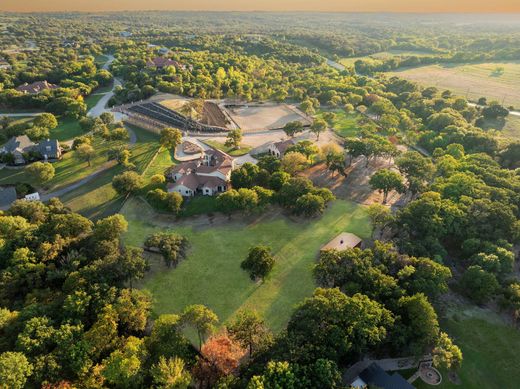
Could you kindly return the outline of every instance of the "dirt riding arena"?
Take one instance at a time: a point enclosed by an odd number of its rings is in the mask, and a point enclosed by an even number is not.
[[[234,123],[245,132],[268,130],[281,129],[288,123],[292,121],[299,121],[306,126],[310,126],[311,122],[305,115],[296,108],[286,104],[265,103],[267,104],[220,104],[221,109],[225,111]]]

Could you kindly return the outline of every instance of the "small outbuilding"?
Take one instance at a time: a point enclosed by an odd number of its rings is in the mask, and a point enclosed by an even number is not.
[[[348,232],[343,232],[337,236],[321,248],[321,251],[335,250],[340,251],[353,248],[360,248],[362,243],[362,239],[356,235]]]

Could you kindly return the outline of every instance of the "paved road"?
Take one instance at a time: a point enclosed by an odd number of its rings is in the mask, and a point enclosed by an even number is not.
[[[340,71],[342,71],[346,69],[346,67],[345,66],[341,64],[331,60],[327,58],[326,59],[327,65],[328,65]]]

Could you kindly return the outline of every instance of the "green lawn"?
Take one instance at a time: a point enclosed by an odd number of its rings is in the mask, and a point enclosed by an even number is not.
[[[243,307],[253,308],[263,315],[273,330],[280,331],[286,323],[295,305],[311,294],[315,287],[311,272],[320,247],[342,231],[351,231],[365,237],[369,235],[370,226],[364,209],[356,204],[339,200],[332,203],[321,218],[296,222],[278,214],[270,213],[254,218],[244,218],[238,215],[231,221],[218,225],[197,224],[197,219],[174,222],[158,216],[140,200],[133,198],[126,203],[121,212],[129,222],[129,230],[125,237],[126,244],[139,246],[150,233],[169,230],[183,234],[189,239],[191,247],[187,258],[176,269],[168,270],[161,264],[153,263],[155,270],[142,282],[142,287],[151,291],[155,299],[154,313],[158,314],[181,311],[186,305],[199,303],[207,305],[217,313],[223,323]],[[240,268],[240,263],[245,257],[250,246],[264,244],[271,246],[277,262],[268,280],[263,284],[252,282]]]
[[[66,194],[62,199],[65,204],[75,211],[94,219],[105,217],[118,212],[123,204],[124,198],[116,193],[111,184],[113,177],[125,170],[120,166],[114,166],[83,186]],[[132,155],[130,161],[135,164],[138,172],[143,173],[148,166],[159,149],[158,135],[149,132],[134,126],[131,126],[137,137],[137,143],[131,147]]]
[[[90,168],[86,162],[79,161],[75,158],[73,152],[69,152],[63,155],[61,160],[53,163],[55,170],[55,174],[54,178],[44,185],[49,190],[56,190],[87,176],[97,170],[107,162],[107,153],[108,149],[114,146],[124,143],[120,141],[105,141],[101,138],[95,137],[92,144],[97,153],[95,157],[91,160]],[[25,173],[24,169],[6,169],[0,170],[0,185],[13,184],[21,182],[25,182],[34,185],[33,179]]]
[[[520,380],[520,366],[518,362],[518,351],[520,347],[520,333],[518,329],[504,323],[502,319],[493,312],[473,307],[464,308],[460,306],[455,312],[454,308],[448,319],[441,321],[442,328],[451,335],[458,346],[462,348],[463,356],[462,367],[458,373],[463,384],[457,386],[449,382],[446,372],[443,372],[443,382],[438,389],[473,388],[477,389],[484,388],[495,389],[518,388]],[[413,384],[422,389],[432,388],[418,381]]]
[[[102,66],[104,64],[108,61],[108,57],[104,55],[98,55],[97,57],[96,55],[94,62],[98,65]]]
[[[352,137],[356,136],[360,129],[358,122],[362,117],[358,112],[347,113],[341,109],[337,109],[332,112],[336,112],[336,119],[333,126],[334,131],[339,135],[343,137]],[[322,118],[324,111],[320,111],[317,116]]]
[[[84,134],[84,130],[80,127],[78,119],[67,117],[59,117],[58,120],[58,126],[54,129],[50,131],[50,138],[59,140],[60,141],[64,141],[69,140]]]
[[[492,129],[497,130],[497,134],[509,139],[520,140],[520,117],[518,116],[509,115],[505,120],[494,120],[488,119],[482,127],[487,130]]]
[[[183,217],[187,217],[204,214],[209,214],[217,212],[218,210],[216,199],[216,197],[208,196],[196,196],[184,202],[183,207],[179,215],[179,216]]]
[[[88,96],[84,99],[84,101],[87,106],[87,110],[89,110],[97,104],[101,98],[105,95],[100,93],[103,93],[97,91],[92,94]]]
[[[208,144],[208,145],[224,152],[232,156],[241,156],[246,154],[250,152],[252,148],[251,146],[243,145],[241,145],[240,149],[235,149],[231,148],[220,142],[212,140],[204,140],[204,143]]]

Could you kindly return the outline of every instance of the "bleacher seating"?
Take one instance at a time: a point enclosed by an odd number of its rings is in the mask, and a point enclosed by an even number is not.
[[[229,131],[223,127],[207,125],[196,121],[183,115],[178,112],[154,102],[134,105],[126,109],[131,113],[135,113],[165,124],[165,125],[175,127],[185,131],[196,132],[224,132]]]

